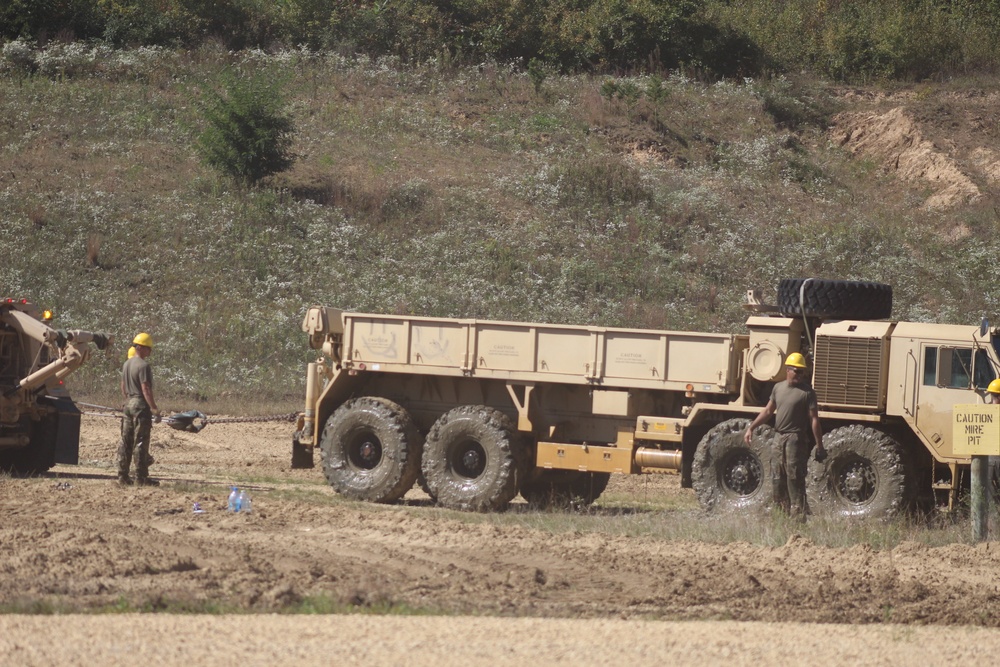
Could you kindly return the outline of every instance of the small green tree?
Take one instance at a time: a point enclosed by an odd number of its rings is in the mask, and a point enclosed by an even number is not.
[[[279,82],[260,76],[245,77],[229,73],[222,78],[222,92],[206,87],[201,107],[207,125],[198,137],[196,147],[203,163],[247,186],[256,186],[262,179],[289,169],[295,160],[291,149],[294,133],[293,121],[284,111],[285,103]]]

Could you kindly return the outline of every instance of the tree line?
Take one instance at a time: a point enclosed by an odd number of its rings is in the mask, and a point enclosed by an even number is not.
[[[0,6],[0,41],[22,38],[36,41],[40,47],[52,40],[100,41],[116,47],[147,45],[190,48],[211,39],[233,50],[248,48],[300,48],[397,57],[403,61],[450,60],[463,63],[491,60],[519,63],[526,67],[533,61],[563,71],[630,72],[680,68],[706,78],[751,76],[803,71],[840,81],[913,80],[995,72],[1000,58],[1000,0],[272,0],[8,0]]]

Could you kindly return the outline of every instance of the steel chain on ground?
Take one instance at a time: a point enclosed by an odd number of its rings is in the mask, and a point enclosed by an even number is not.
[[[208,417],[202,420],[204,424],[217,423],[259,423],[276,421],[294,422],[297,416],[297,412],[293,412],[276,415],[272,415],[252,417],[237,417],[215,418]],[[102,412],[97,412],[85,411],[81,413],[89,416],[121,418],[122,409],[93,404],[78,402],[76,405],[95,409]],[[171,415],[164,415],[164,419],[168,419]]]
[[[294,422],[298,413],[293,412],[279,415],[252,417],[210,418],[205,418],[204,424],[227,423],[251,423],[277,421],[281,421]]]

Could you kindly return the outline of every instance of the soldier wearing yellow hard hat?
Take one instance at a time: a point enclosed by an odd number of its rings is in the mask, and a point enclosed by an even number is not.
[[[985,402],[989,404],[1000,404],[1000,378],[992,380],[986,390]]]
[[[151,428],[154,416],[158,422],[160,413],[153,394],[153,376],[151,367],[147,360],[153,350],[153,340],[150,334],[144,332],[136,335],[133,341],[134,354],[125,362],[121,372],[121,392],[125,402],[122,426],[122,436],[118,453],[118,483],[125,485],[132,484],[132,479],[129,474],[134,453],[135,457],[136,482],[141,485],[158,485],[157,481],[149,478],[149,467],[151,458],[149,454]]]
[[[746,444],[751,444],[754,429],[774,417],[776,435],[773,442],[769,465],[775,502],[795,518],[804,521],[808,512],[805,488],[806,469],[810,447],[810,433],[816,444],[816,460],[821,461],[827,456],[823,446],[816,394],[806,379],[807,362],[802,353],[794,352],[786,357],[786,380],[775,384],[768,403],[747,428],[744,437]]]

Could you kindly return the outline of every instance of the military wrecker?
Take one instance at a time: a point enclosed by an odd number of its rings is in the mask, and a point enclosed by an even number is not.
[[[719,334],[352,313],[317,305],[307,310],[302,328],[322,356],[307,367],[305,408],[293,437],[293,467],[311,466],[315,448],[321,449],[323,473],[338,494],[381,503],[399,500],[416,482],[441,506],[476,510],[502,510],[519,493],[532,504],[591,503],[605,488],[612,473],[632,474],[654,469],[679,470],[684,487],[693,487],[701,504],[710,510],[762,507],[772,502],[766,462],[774,432],[768,425],[758,429],[748,447],[741,436],[768,399],[772,385],[783,378],[786,355],[801,351],[809,360],[810,380],[818,396],[827,459],[809,462],[807,489],[811,510],[860,517],[885,517],[918,505],[953,508],[967,482],[970,460],[953,452],[951,417],[952,404],[983,402],[984,391],[1000,370],[1000,328],[891,321],[892,291],[889,285],[857,281],[792,279],[779,282],[776,305],[765,305],[756,291],[748,292],[746,334]]]
[[[57,330],[49,326],[52,318],[50,311],[42,311],[26,299],[0,298],[0,470],[22,474],[42,473],[57,463],[78,464],[80,413],[63,384],[63,379],[86,362],[91,353],[91,342],[98,350],[103,350],[114,341],[109,334],[77,330]]]

